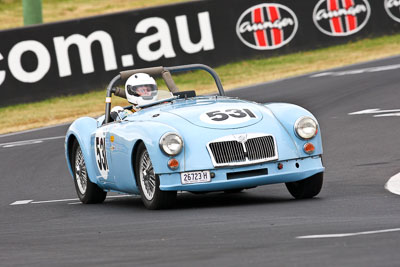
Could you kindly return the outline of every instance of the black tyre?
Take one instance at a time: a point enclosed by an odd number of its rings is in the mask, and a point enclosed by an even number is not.
[[[101,203],[105,200],[107,193],[105,192],[95,184],[91,182],[88,176],[87,170],[82,151],[77,141],[75,141],[72,151],[72,158],[71,162],[74,175],[74,182],[77,194],[82,203],[86,204],[90,204]]]
[[[312,198],[317,195],[318,195],[321,190],[323,182],[323,173],[318,173],[308,178],[296,182],[292,182],[286,183],[286,186],[288,190],[293,197],[297,199],[303,199]]]
[[[145,207],[152,210],[159,209],[164,209],[172,207],[175,204],[177,192],[175,191],[162,191],[159,189],[160,183],[159,178],[154,172],[153,166],[150,157],[144,144],[140,143],[138,148],[136,158],[135,167],[135,171],[136,179],[140,192],[142,201]]]

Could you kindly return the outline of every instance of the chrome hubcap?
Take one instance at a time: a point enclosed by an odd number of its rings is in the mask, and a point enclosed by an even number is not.
[[[147,200],[151,200],[153,199],[156,188],[156,180],[152,164],[150,160],[149,155],[147,151],[145,151],[142,155],[140,159],[139,172],[141,187],[144,195]]]
[[[86,167],[81,149],[78,147],[75,158],[75,176],[78,187],[81,194],[84,195],[86,191],[87,187],[87,178],[88,180]]]

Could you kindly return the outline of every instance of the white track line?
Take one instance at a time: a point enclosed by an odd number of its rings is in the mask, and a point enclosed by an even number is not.
[[[44,204],[49,203],[66,202],[79,201],[79,199],[78,198],[74,198],[72,199],[68,199],[50,200],[40,201],[26,200],[22,200],[16,201],[10,204],[11,205],[17,205],[36,204]],[[135,195],[127,195],[126,194],[122,195],[108,196],[107,199],[121,198],[126,197],[132,197]],[[79,204],[77,203],[68,203],[71,204]]]
[[[327,72],[334,72],[343,71],[344,68],[353,68],[370,64],[378,63],[383,62],[388,60],[400,58],[399,54],[394,56],[392,56],[385,58],[377,59],[365,62],[361,62],[344,66],[337,67],[330,69],[317,71],[309,73],[303,74],[271,81],[258,83],[246,86],[239,87],[231,89],[227,92],[232,92],[236,91],[247,90],[252,87],[263,86],[271,84],[273,84],[285,81],[299,78],[303,78],[305,77],[312,78],[312,76]]]
[[[316,235],[311,235],[301,236],[295,237],[298,239],[311,239],[330,238],[336,238],[353,236],[366,235],[383,233],[394,232],[399,232],[400,230],[400,228],[394,228],[392,229],[388,229],[372,231],[357,232],[351,233],[330,234]]]
[[[0,147],[3,148],[9,148],[13,147],[18,146],[28,145],[41,143],[44,141],[58,139],[63,139],[66,137],[64,136],[57,136],[55,137],[51,137],[35,139],[27,140],[12,142],[4,143],[0,143]]]
[[[400,173],[398,173],[390,178],[385,185],[385,189],[394,194],[400,195]]]
[[[38,201],[34,201],[30,203],[32,204],[40,204],[51,203],[62,202],[75,201],[79,201],[79,199],[77,198],[73,198],[75,199],[66,199],[54,200]]]
[[[311,75],[310,78],[316,78],[326,76],[336,76],[353,75],[366,73],[379,72],[391,70],[395,70],[400,68],[400,64],[395,64],[393,65],[388,65],[373,67],[358,69],[347,70],[341,71],[337,71],[331,72],[333,71],[319,73],[317,74]]]
[[[33,200],[18,200],[20,201],[16,201],[10,204],[11,205],[23,205],[31,203]]]
[[[392,229],[388,229],[372,231],[359,232],[349,233],[329,234],[315,235],[311,235],[301,236],[295,237],[298,239],[310,239],[329,238],[333,238],[346,237],[353,236],[366,235],[383,233],[394,232],[399,232],[400,228],[394,228]],[[400,172],[389,179],[387,183],[385,184],[385,188],[389,191],[394,194],[400,195]]]

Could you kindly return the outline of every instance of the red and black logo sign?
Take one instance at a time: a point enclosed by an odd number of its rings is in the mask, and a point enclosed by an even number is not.
[[[280,48],[291,41],[297,32],[298,25],[298,21],[296,16],[292,10],[285,6],[280,4],[260,4],[247,9],[239,18],[236,27],[237,34],[240,40],[246,45],[254,49],[261,50],[268,50]]]
[[[315,7],[313,14],[313,19],[316,26],[319,30],[325,34],[333,36],[346,36],[354,34],[361,30],[368,22],[371,12],[370,6],[367,0],[320,0]]]
[[[400,0],[385,0],[384,4],[385,6],[386,11],[391,18],[396,21],[400,23]]]

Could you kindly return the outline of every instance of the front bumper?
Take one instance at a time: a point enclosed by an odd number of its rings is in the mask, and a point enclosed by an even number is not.
[[[313,175],[324,171],[325,169],[322,165],[322,161],[321,156],[315,156],[306,158],[281,161],[277,161],[243,167],[227,168],[210,169],[211,172],[215,173],[215,177],[210,182],[184,185],[181,182],[180,173],[164,174],[159,174],[160,182],[160,190],[165,191],[216,191],[233,189],[238,188],[248,188],[268,184],[292,182],[301,180],[309,177]],[[259,175],[254,171],[268,168],[268,174]],[[235,179],[228,179],[227,177],[235,173],[241,173],[238,175],[234,175]],[[279,170],[278,166],[279,162],[283,164],[283,168]]]

